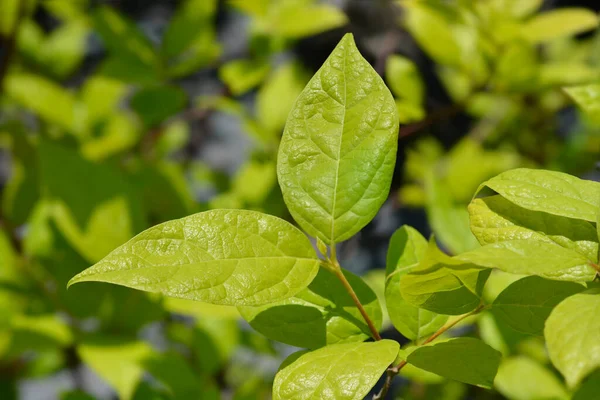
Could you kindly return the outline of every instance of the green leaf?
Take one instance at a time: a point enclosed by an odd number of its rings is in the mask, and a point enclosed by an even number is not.
[[[564,89],[567,94],[572,98],[579,107],[595,121],[600,120],[600,84],[596,84],[592,84],[570,87]]]
[[[537,275],[547,279],[582,282],[590,281],[594,279],[596,272],[590,265],[588,259],[579,253],[553,243],[524,239],[517,239],[490,244],[474,250],[461,254],[455,258],[463,261],[490,268],[497,268],[506,272],[525,275]]]
[[[37,75],[22,73],[8,75],[5,80],[4,85],[7,94],[24,107],[35,113],[48,122],[56,125],[70,132],[74,132],[75,128],[76,110],[76,101],[74,97],[70,92],[51,81]],[[35,92],[35,96],[31,94]]]
[[[153,354],[153,350],[147,343],[139,341],[110,337],[85,338],[82,343],[77,346],[77,351],[83,362],[93,370],[102,378],[112,386],[118,394],[120,399],[127,400],[132,398],[136,388],[142,377],[144,372],[142,362]]]
[[[242,59],[228,62],[219,69],[219,77],[228,87],[234,96],[238,96],[253,88],[262,82],[269,73],[270,67],[269,63],[262,59],[256,60],[250,60]]]
[[[426,203],[426,208],[428,217],[434,233],[441,243],[445,245],[454,254],[460,253],[477,247],[477,240],[473,235],[469,228],[469,222],[468,213],[465,209],[464,204],[455,202],[450,191],[448,186],[440,179],[434,175],[433,170],[425,175]]]
[[[101,6],[95,10],[92,16],[96,32],[100,35],[109,52],[114,56],[127,61],[135,61],[154,69],[158,69],[158,59],[153,45],[135,25],[134,22],[130,21],[110,7],[106,6]]]
[[[585,256],[591,260],[596,260],[599,246],[596,232],[592,224],[586,221],[553,215],[543,212],[527,210],[514,204],[500,196],[496,195],[490,197],[474,199],[468,207],[471,221],[471,230],[482,245],[514,240],[523,240],[538,241],[557,244],[567,249],[573,250]]]
[[[454,380],[487,388],[491,388],[501,360],[501,354],[480,340],[466,337],[453,339],[432,345],[424,346],[418,348],[408,355],[407,362],[417,367]]]
[[[553,171],[518,168],[503,173],[483,183],[479,190],[485,186],[490,188],[513,203],[529,210],[544,212],[555,215],[595,222],[600,194],[600,183],[586,180],[582,180],[569,174]]]
[[[90,262],[96,262],[145,226],[142,203],[136,193],[118,169],[109,164],[93,163],[82,158],[73,150],[49,141],[42,141],[39,145],[41,180],[42,184],[53,203],[53,216],[60,230],[74,247]]]
[[[403,298],[412,305],[437,313],[447,315],[460,315],[473,310],[480,304],[483,287],[491,270],[484,269],[477,265],[452,258],[442,253],[432,240],[425,256],[413,271],[403,276],[400,282],[400,290]]]
[[[344,13],[336,7],[326,4],[305,4],[305,2],[272,2],[276,6],[274,11],[269,19],[272,29],[276,34],[288,38],[297,39],[316,34],[339,27],[347,23],[348,19]]]
[[[355,304],[345,288],[336,276],[331,272],[322,268],[309,286],[292,297],[277,303],[273,303],[260,307],[239,307],[242,316],[255,329],[269,338],[298,347],[313,349],[336,343],[355,342],[363,341],[371,337],[369,329]],[[377,329],[381,329],[382,313],[379,301],[375,294],[363,280],[347,271],[343,271],[345,275]]]
[[[310,235],[319,237],[329,244],[343,241],[354,235],[371,220],[387,197],[396,157],[398,126],[397,111],[391,94],[379,76],[357,50],[351,34],[346,34],[324,64],[307,85],[290,113],[282,139],[278,157],[278,177],[285,201],[293,217]]]
[[[298,400],[321,399],[329,398],[339,400],[362,400],[376,383],[385,370],[395,359],[399,350],[399,346],[397,342],[389,340],[384,340],[376,342],[339,344],[327,346],[316,351],[295,353],[285,361],[275,377],[273,388],[273,400],[293,399]]]
[[[493,312],[496,317],[502,320],[513,329],[519,332],[542,336],[545,322],[554,307],[564,299],[583,290],[584,286],[574,283],[547,280],[536,276],[523,278],[513,283],[498,295],[493,304]]]
[[[185,107],[187,99],[186,93],[180,88],[176,86],[158,85],[159,86],[146,87],[142,88],[133,95],[130,101],[131,108],[140,116],[146,127],[151,127],[159,123],[182,110]]]
[[[226,305],[259,305],[278,301],[292,296],[307,286],[318,272],[319,261],[309,240],[296,228],[284,220],[264,214],[243,210],[211,210],[184,218],[167,222],[146,230],[115,250],[98,263],[74,277],[69,284],[90,281],[108,282],[151,292],[157,292],[170,296]]]
[[[588,400],[593,399],[600,391],[600,370],[593,373],[585,380],[574,394],[571,400]]]
[[[400,290],[400,283],[403,276],[417,267],[427,252],[427,240],[412,227],[403,226],[394,233],[390,240],[387,256],[386,269],[385,296],[387,309],[392,323],[401,334],[412,340],[418,340],[433,333],[446,323],[448,317],[409,304],[402,296]]]
[[[438,63],[444,65],[460,65],[461,61],[461,50],[458,42],[454,35],[452,27],[440,12],[433,7],[431,7],[421,2],[411,2],[406,3],[407,11],[404,22],[406,27],[418,43],[432,59]]]
[[[221,48],[217,39],[214,22],[217,0],[187,0],[180,5],[170,22],[163,37],[161,53],[166,60],[169,76],[177,77],[189,74],[207,65],[218,57],[221,52]]]
[[[568,399],[569,397],[562,383],[554,374],[539,363],[525,356],[515,356],[503,359],[498,370],[494,383],[494,387],[503,395],[512,400],[551,399]]]
[[[405,100],[412,104],[422,106],[425,91],[421,76],[416,65],[409,58],[394,54],[387,58],[386,62],[385,77],[393,94],[398,98]]]
[[[544,42],[566,36],[573,35],[591,30],[598,26],[598,16],[591,10],[583,8],[562,8],[553,10],[536,15],[528,21],[522,27],[522,34],[525,39],[531,42],[536,43]]]
[[[552,362],[565,378],[569,388],[575,387],[588,375],[600,366],[600,320],[597,313],[600,308],[600,289],[593,289],[569,297],[556,306],[546,321],[544,332],[549,355]]]
[[[307,81],[306,75],[299,63],[295,62],[290,62],[276,69],[272,74],[259,89],[256,98],[256,116],[259,123],[266,129],[279,135],[285,124],[286,119],[296,100]]]

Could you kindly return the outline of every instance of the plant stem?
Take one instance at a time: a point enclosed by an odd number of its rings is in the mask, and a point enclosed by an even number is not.
[[[328,262],[330,269],[338,278],[345,288],[360,312],[368,327],[371,333],[373,338],[378,341],[382,339],[376,327],[364,308],[355,292],[343,273],[343,271],[337,259],[336,254],[335,245],[331,245],[331,251],[330,258]]]
[[[600,265],[596,263],[590,261],[588,262],[590,266],[591,266],[596,270],[597,274],[600,274]]]
[[[482,311],[487,307],[483,304],[480,304],[477,308],[472,311],[461,316],[450,323],[444,326],[434,333],[418,346],[422,346],[430,343],[443,334],[465,319]],[[375,394],[372,399],[375,400],[379,400],[383,399],[389,390],[393,379],[407,363],[407,361],[403,360],[398,365],[389,367],[386,372],[386,379],[382,388],[379,393]]]

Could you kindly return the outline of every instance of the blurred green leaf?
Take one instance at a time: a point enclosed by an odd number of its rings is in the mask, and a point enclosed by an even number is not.
[[[48,141],[42,141],[39,146],[40,158],[40,168],[42,172],[42,184],[53,201],[53,216],[60,230],[74,247],[90,262],[96,262],[110,251],[127,240],[145,226],[143,209],[137,194],[117,169],[108,164],[92,163],[82,158],[73,150]]]
[[[272,7],[273,11],[269,16],[268,21],[270,25],[270,29],[276,34],[288,38],[297,39],[309,36],[343,26],[349,21],[346,15],[337,7],[327,4],[308,4],[300,1],[292,2],[272,2]]]
[[[277,134],[282,130],[289,113],[296,99],[301,92],[308,79],[300,64],[295,62],[289,62],[277,68],[259,88],[256,99],[256,116],[259,123],[268,130]]]
[[[105,336],[98,336],[84,339],[82,343],[77,346],[77,351],[82,360],[103,379],[113,387],[121,399],[126,400],[132,399],[134,392],[144,373],[143,364],[144,360],[148,359],[154,353],[151,347],[144,342],[137,340]]]
[[[508,398],[514,400],[549,399],[563,400],[569,398],[566,390],[561,382],[552,372],[530,358],[522,356],[516,356],[503,359],[498,370],[494,383],[494,387],[502,394]]]
[[[261,59],[257,60],[251,60],[241,59],[231,61],[222,66],[219,70],[219,77],[227,86],[234,96],[238,96],[243,94],[255,87],[263,81],[269,73],[270,67],[269,63],[265,60]]]
[[[552,40],[564,36],[573,35],[593,29],[597,28],[598,24],[598,17],[593,11],[583,8],[562,8],[549,11],[533,16],[522,28],[522,34],[524,38],[533,43],[538,43]]]
[[[161,85],[155,86],[145,87],[136,92],[130,100],[130,106],[140,117],[146,127],[152,127],[163,121],[169,117],[179,112],[185,107],[187,100],[186,94],[181,88],[174,86]]]

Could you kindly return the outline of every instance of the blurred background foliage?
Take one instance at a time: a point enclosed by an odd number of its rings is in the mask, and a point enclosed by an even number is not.
[[[0,0],[0,183],[2,190],[0,245],[0,399],[267,399],[277,365],[295,349],[264,338],[240,319],[237,309],[171,299],[104,284],[77,285],[66,291],[66,281],[148,226],[211,208],[248,208],[290,219],[278,188],[275,169],[277,147],[289,110],[306,83],[345,32],[354,32],[360,50],[384,78],[396,98],[401,121],[398,161],[388,202],[361,235],[339,246],[343,265],[364,278],[378,295],[382,292],[387,241],[397,227],[409,223],[426,234],[434,233],[445,250],[456,254],[477,245],[469,230],[466,206],[481,182],[507,169],[522,166],[559,170],[593,180],[600,150],[600,40],[596,2],[536,0],[330,0],[184,0],[180,1]],[[509,357],[503,362],[493,391],[479,390],[405,367],[393,390],[398,399],[568,399],[564,384],[549,364],[541,339],[520,334],[499,323],[492,314],[483,314],[476,325],[482,338]],[[514,277],[495,273],[485,289],[492,300]],[[405,341],[388,323],[383,336]]]

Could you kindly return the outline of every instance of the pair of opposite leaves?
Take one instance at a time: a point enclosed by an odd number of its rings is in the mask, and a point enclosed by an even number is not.
[[[399,118],[393,97],[381,78],[358,51],[351,34],[347,33],[301,93],[289,115],[279,150],[277,165],[278,178],[285,202],[292,216],[307,233],[331,245],[352,237],[373,218],[387,197],[395,164]],[[256,306],[275,302],[291,297],[310,284],[318,272],[320,261],[308,238],[298,229],[284,220],[257,212],[242,210],[211,210],[161,224],[144,231],[71,280],[69,284],[88,281],[103,281],[175,297],[233,306]]]

